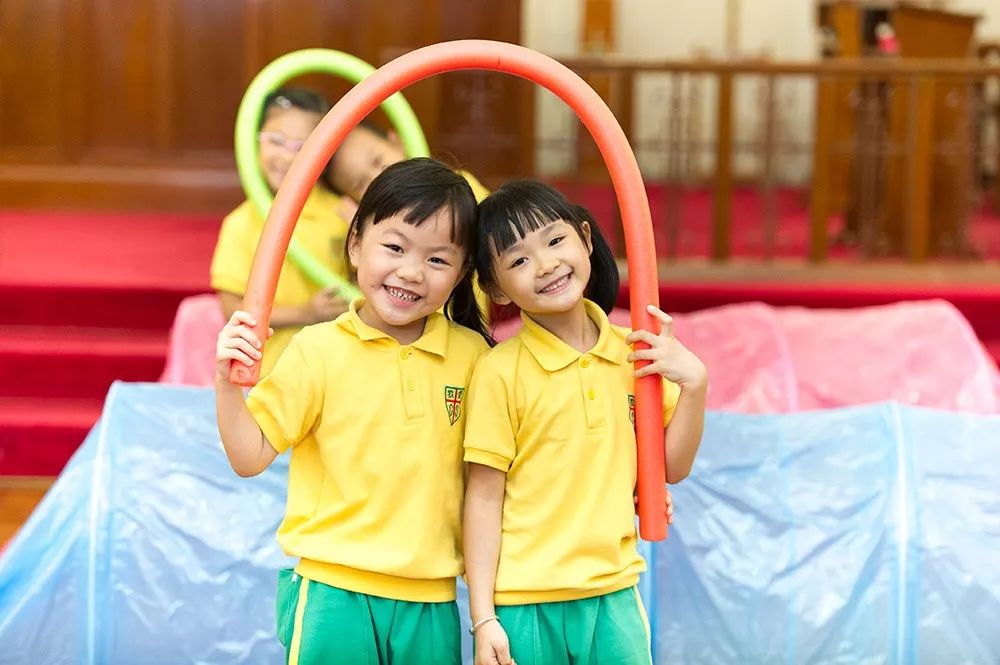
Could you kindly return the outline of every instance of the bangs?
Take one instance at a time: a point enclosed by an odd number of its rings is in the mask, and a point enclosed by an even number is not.
[[[445,209],[450,225],[449,240],[471,257],[475,249],[476,235],[476,202],[471,188],[464,178],[443,164],[426,158],[417,158],[393,164],[374,179],[363,196],[351,225],[351,231],[360,237],[368,225],[374,225],[399,214],[403,221],[411,226],[419,226]]]
[[[475,255],[475,266],[480,284],[487,294],[496,295],[498,257],[528,235],[561,220],[572,226],[580,239],[586,241],[589,237],[591,273],[584,295],[600,306],[603,311],[610,312],[614,306],[619,293],[619,276],[616,260],[593,217],[584,207],[572,204],[557,190],[538,181],[516,181],[504,185],[480,203],[478,211],[479,235]],[[584,230],[585,223],[589,228],[589,235]]]
[[[519,210],[511,217],[502,221],[498,220],[496,228],[483,229],[489,236],[492,251],[497,255],[502,254],[533,231],[539,230],[556,222],[560,217],[551,218],[542,211],[531,208]]]
[[[559,193],[544,186],[536,187],[539,183],[525,182],[508,184],[489,197],[480,207],[480,231],[489,241],[492,251],[498,256],[531,233],[561,220],[571,224],[580,233],[581,212],[577,207],[570,204]]]
[[[443,210],[447,210],[450,226],[449,238],[452,243],[465,249],[471,255],[472,242],[471,231],[475,222],[476,214],[476,205],[475,200],[463,195],[457,187],[447,191],[443,197],[429,197],[421,199],[414,205],[406,210],[402,220],[406,223],[413,226],[419,226]],[[398,212],[394,211],[389,214],[381,217],[376,213],[373,219],[374,224]]]

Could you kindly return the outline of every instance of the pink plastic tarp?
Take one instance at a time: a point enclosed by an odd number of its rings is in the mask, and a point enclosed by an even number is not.
[[[1000,413],[996,386],[1000,378],[996,365],[985,351],[965,317],[948,301],[928,300],[849,310],[814,310],[802,308],[777,308],[774,312],[786,337],[798,385],[798,408],[804,410],[892,400],[908,404],[983,414]]]
[[[737,304],[674,316],[676,336],[704,360],[712,377],[708,403],[712,409],[752,413],[781,412],[828,408],[890,400],[956,411],[1000,414],[1000,373],[975,336],[971,326],[956,308],[946,301],[932,300],[844,310],[816,310],[800,308],[777,308],[759,303]],[[207,386],[213,385],[215,340],[224,320],[215,295],[202,295],[185,299],[179,307],[171,335],[168,361],[161,382]],[[502,322],[496,329],[497,339],[506,339],[521,326],[519,317]],[[620,325],[629,326],[628,311],[615,309],[610,319]]]
[[[214,386],[216,338],[225,321],[218,298],[215,294],[204,294],[186,298],[179,304],[170,334],[167,362],[159,382],[179,385]]]
[[[704,361],[711,377],[708,405],[712,409],[758,413],[821,409],[891,400],[909,404],[983,414],[1000,413],[1000,372],[980,344],[966,318],[947,301],[928,300],[865,308],[817,310],[802,308],[778,308],[760,303],[741,303],[688,314],[673,314],[675,335]],[[498,326],[496,336],[504,340],[521,327],[520,319],[511,319]],[[619,325],[630,326],[627,310],[614,310],[610,320]]]

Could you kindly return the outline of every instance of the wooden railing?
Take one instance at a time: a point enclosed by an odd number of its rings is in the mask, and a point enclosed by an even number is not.
[[[662,254],[678,256],[677,240],[691,223],[708,224],[711,237],[707,255],[716,260],[728,260],[741,240],[733,222],[734,193],[753,192],[760,211],[756,220],[763,259],[780,255],[779,191],[800,186],[808,197],[808,240],[800,257],[818,263],[830,257],[831,247],[851,246],[860,258],[898,256],[917,263],[931,257],[978,257],[968,223],[974,209],[1000,213],[1000,68],[971,61],[862,60],[812,63],[600,60],[563,60],[597,89],[615,112],[638,155],[647,183],[665,192],[660,218],[653,221],[667,245]],[[535,118],[535,173],[583,184],[608,181],[601,158],[586,133],[568,123],[551,122],[544,111]],[[710,221],[682,213],[678,202],[685,192],[711,191]]]

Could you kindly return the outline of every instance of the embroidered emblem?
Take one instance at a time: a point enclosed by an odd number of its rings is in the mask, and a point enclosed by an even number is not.
[[[461,406],[464,398],[465,388],[456,386],[445,386],[444,392],[445,406],[449,419],[451,425],[454,425],[461,416]]]
[[[628,395],[629,417],[631,422],[634,428],[635,424],[635,400],[634,395],[630,394]]]

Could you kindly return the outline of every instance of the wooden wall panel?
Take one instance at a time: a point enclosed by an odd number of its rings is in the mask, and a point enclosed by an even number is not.
[[[4,0],[0,6],[0,156],[12,155],[21,158],[34,152],[36,156],[53,155],[61,141],[60,100],[63,75],[56,64],[61,58],[60,32],[64,26],[63,0]]]
[[[231,153],[236,112],[249,81],[257,70],[248,73],[246,65],[248,59],[247,24],[242,18],[244,0],[171,0],[172,11],[169,17],[169,42],[173,56],[169,61],[171,70],[168,77],[170,99],[190,100],[186,103],[174,104],[170,114],[170,141],[189,158],[218,158],[218,153]]]
[[[9,207],[88,207],[223,212],[241,199],[232,158],[233,125],[239,102],[252,77],[277,56],[300,48],[323,47],[347,51],[378,65],[416,47],[448,39],[487,38],[518,42],[520,33],[520,3],[479,0],[382,0],[373,3],[348,0],[87,0],[1,0],[0,19],[0,204]],[[491,174],[520,173],[520,139],[505,136],[468,154],[471,135],[482,136],[493,132],[524,133],[531,124],[517,113],[531,113],[531,86],[500,75],[454,74],[417,83],[406,90],[432,146],[451,152],[489,182]],[[318,88],[335,101],[351,84],[326,75],[310,75],[291,82]],[[487,104],[476,100],[485,91]]]
[[[170,112],[155,105],[155,89],[161,72],[156,69],[155,49],[159,46],[155,41],[153,0],[122,2],[115,0],[89,0],[83,57],[83,79],[73,83],[83,87],[87,97],[80,124],[81,138],[93,151],[94,156],[120,159],[131,153],[137,157],[153,148],[154,115]]]
[[[260,28],[249,54],[253,62],[252,69],[256,71],[284,53],[305,48],[327,48],[349,52],[375,65],[377,49],[363,48],[366,33],[381,28],[376,18],[386,13],[384,8],[379,9],[379,3],[355,3],[355,7],[343,2],[326,3],[321,0],[293,0],[289,2],[273,0],[260,3],[258,11]],[[318,90],[333,102],[349,90],[352,84],[340,78],[323,74],[314,74],[297,77],[289,84],[305,86]],[[383,38],[388,43],[393,35],[386,33]]]
[[[492,187],[507,179],[528,177],[533,174],[533,100],[536,84],[507,74],[492,72],[456,72],[442,75],[437,116],[439,131],[435,145],[440,151],[451,153],[471,171],[482,176],[486,185]],[[466,38],[470,32],[482,38],[517,42],[511,36],[519,34],[520,18],[519,3],[497,3],[492,12],[484,12],[477,4],[458,0],[443,0],[443,7],[441,32],[444,40]]]

